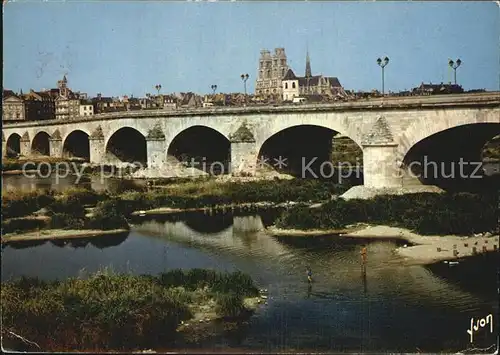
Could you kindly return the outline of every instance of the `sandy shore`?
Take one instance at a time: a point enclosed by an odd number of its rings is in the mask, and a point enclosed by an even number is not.
[[[280,207],[291,206],[297,203],[293,202],[281,203],[264,202],[246,203],[240,203],[223,205],[211,206],[200,207],[194,208],[175,208],[165,207],[148,210],[144,210],[132,212],[131,215],[137,216],[150,215],[157,215],[172,214],[188,212],[192,212],[230,210],[252,207]]]
[[[476,253],[494,252],[496,247],[498,253],[499,241],[499,235],[484,236],[486,235],[468,237],[466,236],[447,235],[441,236],[423,236],[412,232],[406,229],[380,225],[378,226],[369,226],[365,228],[342,235],[344,237],[383,238],[396,238],[407,241],[411,246],[397,248],[396,253],[402,257],[408,262],[414,264],[429,264],[444,260],[454,261],[458,259],[475,255],[473,248],[476,248]],[[454,250],[458,253],[456,256]]]
[[[1,244],[28,241],[53,240],[60,239],[66,239],[87,238],[96,237],[119,234],[127,232],[129,231],[125,229],[103,230],[72,230],[50,229],[18,234],[6,234],[1,237]]]
[[[399,239],[408,242],[409,246],[397,248],[395,251],[407,264],[429,264],[444,260],[454,261],[458,259],[471,256],[487,252],[494,252],[496,247],[497,253],[499,249],[499,236],[497,235],[460,236],[453,235],[435,236],[423,236],[404,228],[400,228],[381,225],[373,226],[362,224],[352,226],[348,226],[346,229],[316,230],[281,229],[274,226],[268,227],[265,231],[274,236],[301,237],[311,237],[331,235],[340,237],[366,239]],[[455,255],[454,249],[458,254]],[[474,247],[476,250],[476,254],[474,252]]]
[[[317,237],[335,234],[336,235],[345,235],[342,233],[348,233],[360,230],[362,230],[366,227],[361,225],[342,229],[315,229],[311,230],[289,229],[284,229],[278,228],[274,225],[266,228],[267,233],[271,234],[274,236],[299,237]]]

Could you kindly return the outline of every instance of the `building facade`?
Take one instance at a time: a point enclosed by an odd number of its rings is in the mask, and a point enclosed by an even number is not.
[[[26,120],[25,109],[25,104],[23,99],[10,90],[3,90],[2,103],[2,121],[22,121]]]
[[[30,90],[29,94],[23,95],[24,103],[25,101],[26,116],[26,120],[47,120],[55,118],[55,101],[53,97],[50,92],[46,91],[37,92]]]
[[[292,69],[288,69],[282,81],[282,99],[285,101],[293,101],[295,97],[315,97],[315,99],[321,97],[327,100],[340,96],[345,96],[345,92],[340,83],[337,77],[328,77],[321,75],[312,75],[309,53],[306,53],[306,63],[305,74],[302,78],[295,75]]]
[[[281,100],[283,92],[282,85],[282,80],[286,74],[289,68],[287,62],[286,52],[284,48],[275,48],[274,54],[271,55],[270,51],[265,49],[261,51],[259,62],[258,74],[256,82],[255,91],[256,96],[263,98],[273,98]]]
[[[79,111],[79,115],[82,116],[90,116],[94,114],[94,108],[92,102],[84,99],[82,99],[80,100]]]

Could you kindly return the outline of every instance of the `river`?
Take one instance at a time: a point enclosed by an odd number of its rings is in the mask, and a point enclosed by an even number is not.
[[[265,233],[263,228],[272,222],[277,212],[247,212],[234,215],[230,213],[208,214],[194,213],[176,217],[136,219],[130,234],[109,239],[80,240],[69,242],[50,242],[2,247],[2,281],[23,275],[51,279],[71,277],[109,267],[116,271],[140,274],[154,274],[174,268],[210,268],[222,271],[240,270],[251,275],[259,287],[268,290],[268,304],[261,307],[246,325],[237,330],[203,342],[198,346],[212,350],[280,351],[393,352],[455,352],[469,347],[470,320],[492,315],[497,323],[498,303],[495,262],[491,257],[481,257],[462,262],[455,266],[441,264],[429,267],[403,265],[393,251],[402,242],[349,240],[337,236],[317,238],[276,238]],[[486,347],[495,343],[495,335],[483,328],[474,333],[475,346]],[[367,243],[368,262],[365,274],[360,268],[359,255],[362,243]],[[306,265],[312,268],[314,281],[308,288],[305,271]]]

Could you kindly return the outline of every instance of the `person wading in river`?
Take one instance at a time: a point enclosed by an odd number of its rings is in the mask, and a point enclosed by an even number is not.
[[[310,268],[311,267],[306,267],[306,272],[309,285],[310,284],[312,283],[312,272]]]
[[[363,245],[363,246],[360,253],[361,255],[362,263],[363,267],[366,263],[367,259],[367,249],[365,245]]]

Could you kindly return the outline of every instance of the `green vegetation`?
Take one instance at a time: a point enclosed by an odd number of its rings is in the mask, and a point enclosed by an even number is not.
[[[60,193],[52,191],[20,192],[10,192],[2,197],[2,229],[3,233],[16,233],[45,228],[60,229],[109,229],[128,228],[128,224],[123,216],[118,216],[112,215],[116,212],[109,210],[98,210],[90,217],[86,217],[85,205],[95,205],[109,197],[105,194],[101,194],[91,190],[79,188],[72,188]],[[30,217],[24,218],[19,217],[28,216],[41,209],[46,209],[45,214],[49,219],[48,223],[42,219],[35,219]]]
[[[339,185],[329,181],[299,179],[243,182],[222,183],[212,180],[192,181],[172,184],[151,192],[144,193],[128,191],[116,197],[120,201],[113,202],[120,211],[126,214],[139,209],[150,209],[162,207],[181,208],[195,208],[227,204],[248,203],[253,203],[267,201],[277,203],[289,201],[308,202],[315,202],[329,200],[331,196],[345,192],[350,187],[343,185]]]
[[[500,160],[500,134],[492,139],[483,147],[482,154],[482,158],[488,160]]]
[[[57,351],[78,350],[126,350],[141,349],[172,344],[178,334],[176,330],[181,322],[191,319],[200,306],[212,305],[219,317],[240,316],[247,311],[243,305],[243,298],[258,296],[258,291],[250,277],[239,272],[224,274],[202,269],[194,269],[189,271],[175,270],[155,276],[135,276],[127,274],[117,274],[105,270],[91,275],[87,279],[71,278],[63,281],[45,282],[32,278],[23,278],[13,281],[2,283],[1,298],[2,316],[2,333],[4,348],[9,341],[17,340],[8,332],[13,332],[39,345],[41,349],[34,346],[27,350]]]
[[[398,196],[380,196],[370,200],[345,200],[341,199],[329,202],[318,208],[296,207],[284,212],[277,220],[276,226],[280,228],[306,229],[339,229],[355,223],[385,224],[392,226],[407,228],[423,235],[437,234],[435,235],[450,234],[463,235],[494,230],[497,226],[498,220],[498,198],[490,195],[475,195],[467,193],[444,194],[420,193]]]

